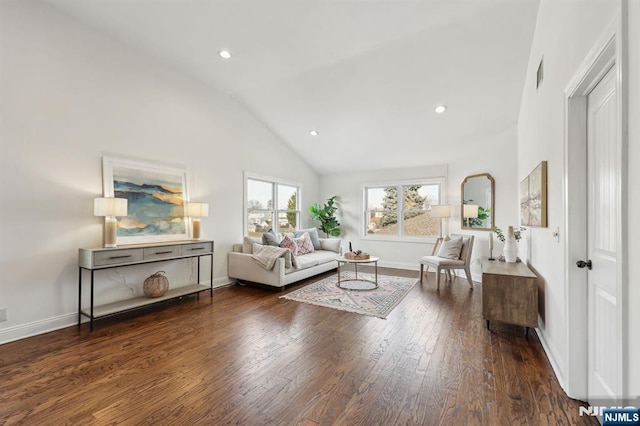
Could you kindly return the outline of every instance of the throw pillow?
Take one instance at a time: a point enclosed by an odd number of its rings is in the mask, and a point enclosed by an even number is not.
[[[310,237],[306,231],[301,237],[293,239],[298,248],[298,255],[301,255],[314,252],[315,250]]]
[[[269,229],[267,232],[263,233],[262,237],[262,241],[264,245],[270,245],[274,246],[279,247],[282,238],[273,231],[273,229]]]
[[[458,237],[451,239],[447,240],[443,240],[439,250],[437,256],[443,258],[456,260],[459,259],[462,246],[462,237]]]
[[[332,252],[340,253],[341,246],[340,248],[341,239],[336,238],[333,238],[329,239],[321,239],[320,241],[321,245],[321,249],[323,250],[334,251]]]
[[[280,247],[285,248],[287,248],[291,250],[291,252],[294,256],[299,254],[299,251],[297,243],[292,239],[289,237],[285,235],[282,240],[280,244]]]
[[[293,232],[295,237],[300,237],[306,232],[308,233],[313,245],[314,249],[316,250],[320,250],[321,248],[321,244],[319,238],[318,229],[316,228],[310,228],[308,229],[301,230]]]
[[[253,243],[262,245],[262,240],[259,238],[254,238],[246,236],[245,236],[243,240],[242,249],[242,253],[247,254],[252,254],[253,252]]]

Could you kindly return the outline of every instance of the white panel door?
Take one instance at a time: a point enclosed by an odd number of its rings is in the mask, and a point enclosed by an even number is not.
[[[619,201],[619,160],[620,152],[618,148],[618,111],[616,95],[615,65],[597,85],[588,96],[587,138],[588,142],[588,258],[593,266],[588,272],[588,330],[588,387],[589,401],[593,402],[605,400],[614,401],[616,397],[621,395],[621,330],[619,330],[618,312],[621,308],[618,290],[617,262],[618,258]]]

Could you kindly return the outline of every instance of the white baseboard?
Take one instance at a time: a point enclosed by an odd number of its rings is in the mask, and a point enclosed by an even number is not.
[[[0,345],[3,344],[46,333],[68,327],[77,325],[77,313],[71,313],[62,315],[57,317],[49,318],[15,326],[0,330]],[[232,284],[236,281],[226,277],[214,278],[213,288],[219,288]],[[209,285],[208,280],[200,284]],[[89,320],[83,316],[83,322]]]
[[[419,271],[419,265],[417,262],[411,263],[398,262],[394,262],[384,261],[382,260],[378,262],[379,267],[384,267],[400,269]]]
[[[396,262],[380,261],[378,266],[393,268],[409,270],[415,271],[419,274],[420,267],[418,263],[408,263]],[[472,281],[480,283],[482,282],[482,277],[481,273],[479,274],[472,272]],[[456,273],[463,277],[467,278],[463,270],[456,270]],[[433,271],[433,269],[430,270]]]
[[[7,328],[0,331],[0,344],[8,343],[14,341],[68,327],[77,324],[77,312],[56,317],[36,321]]]
[[[562,365],[558,357],[557,352],[547,341],[543,332],[540,328],[535,328],[536,333],[543,347],[543,349],[551,365],[555,375],[562,389],[567,393],[567,389],[564,375]]]

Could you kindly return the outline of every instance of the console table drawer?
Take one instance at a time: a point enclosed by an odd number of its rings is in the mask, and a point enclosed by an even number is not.
[[[200,243],[186,244],[182,246],[182,255],[184,256],[188,255],[192,255],[200,253],[208,253],[213,252],[213,242],[202,242]]]
[[[174,258],[181,255],[181,246],[176,245],[174,246],[161,246],[145,248],[143,250],[143,256],[144,260],[156,260],[166,258]]]
[[[94,253],[93,266],[101,266],[132,262],[143,261],[143,249],[117,249],[119,250],[96,251]]]

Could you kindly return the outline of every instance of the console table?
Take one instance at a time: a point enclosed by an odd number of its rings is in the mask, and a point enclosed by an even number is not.
[[[90,319],[90,330],[93,330],[94,320],[100,318],[120,313],[167,300],[205,291],[210,291],[213,298],[213,264],[214,242],[210,241],[175,241],[164,243],[125,245],[121,247],[113,248],[79,249],[79,283],[78,306],[78,326],[80,326],[83,315]],[[96,271],[105,269],[122,267],[157,262],[161,262],[188,258],[197,258],[197,276],[196,283],[169,289],[165,295],[156,298],[138,297],[101,305],[94,305],[94,276]],[[199,284],[200,276],[200,259],[204,256],[210,256],[211,260],[210,273],[210,286]],[[82,308],[83,269],[90,272],[90,305],[86,308]]]
[[[524,326],[528,335],[529,327],[538,327],[538,299],[537,276],[523,263],[509,263],[497,260],[491,261],[485,258],[482,262],[482,293],[483,317],[486,321],[487,329],[490,325],[490,321],[494,320]]]

